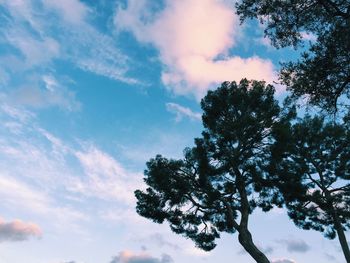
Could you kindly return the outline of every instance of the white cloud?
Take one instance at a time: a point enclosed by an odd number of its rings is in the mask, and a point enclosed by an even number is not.
[[[160,59],[164,66],[162,80],[164,84],[178,94],[194,94],[199,98],[204,95],[208,88],[221,82],[228,80],[238,81],[243,78],[272,81],[274,77],[273,65],[270,61],[255,57],[244,59],[237,56],[229,56],[229,51],[235,44],[235,39],[240,35],[238,18],[232,9],[232,3],[228,4],[229,1],[206,0],[170,1],[165,1],[165,9],[150,16],[152,8],[150,1],[129,0],[126,9],[118,8],[115,17],[115,24],[118,30],[127,30],[132,32],[140,42],[149,43],[155,46],[160,51]]]
[[[168,111],[174,113],[176,116],[175,120],[178,122],[182,120],[183,117],[187,117],[191,119],[192,120],[201,120],[201,114],[202,113],[194,112],[189,108],[185,107],[175,103],[166,103],[166,107]]]
[[[42,232],[39,226],[33,223],[27,223],[17,219],[10,222],[6,222],[2,219],[0,217],[0,242],[9,241],[23,241],[28,239],[31,237],[35,237],[40,238],[42,234]]]

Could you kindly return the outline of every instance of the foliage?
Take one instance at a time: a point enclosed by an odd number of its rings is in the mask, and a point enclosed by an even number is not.
[[[282,47],[291,46],[297,47],[303,44],[303,37],[306,33],[315,38],[315,42],[310,42],[310,46],[309,50],[303,53],[300,59],[296,62],[291,62],[283,64],[280,76],[282,83],[287,85],[292,94],[296,98],[306,95],[310,102],[315,105],[318,105],[329,112],[336,112],[339,107],[345,102],[345,106],[349,108],[350,88],[350,4],[348,0],[272,0],[268,1],[262,0],[242,0],[237,3],[237,12],[240,16],[242,22],[249,18],[257,18],[266,26],[265,31],[266,36],[270,38],[274,46],[278,48]]]
[[[282,204],[278,194],[262,186],[266,176],[266,168],[272,136],[273,126],[280,121],[281,110],[274,98],[274,88],[270,85],[265,86],[264,82],[242,80],[238,85],[234,82],[224,82],[221,87],[214,91],[209,91],[207,95],[202,101],[204,131],[201,138],[195,138],[195,147],[184,150],[184,159],[180,160],[167,159],[159,155],[149,161],[145,173],[145,181],[148,186],[146,191],[134,191],[137,198],[137,213],[158,223],[167,221],[174,232],[185,236],[193,240],[197,246],[205,250],[212,250],[215,246],[215,239],[219,237],[221,232],[238,232],[240,242],[254,258],[264,257],[259,262],[268,262],[267,258],[256,248],[252,241],[248,228],[248,221],[249,215],[258,205],[266,211],[272,208],[271,203],[277,203]]]
[[[284,125],[282,129],[275,129],[276,142],[272,149],[272,158],[270,174],[270,178],[275,180],[274,185],[278,187],[284,198],[289,215],[296,225],[304,229],[313,229],[324,233],[326,237],[333,239],[338,235],[344,254],[348,262],[350,254],[344,231],[350,227],[350,132],[344,125],[326,122],[323,117],[317,116],[313,117],[308,116],[291,126]]]
[[[305,229],[314,229],[325,233],[327,237],[335,237],[333,212],[335,211],[344,227],[350,227],[349,221],[350,217],[350,154],[349,133],[340,125],[332,123],[326,123],[322,117],[312,117],[308,116],[301,121],[295,124],[291,127],[289,139],[278,140],[279,148],[278,153],[274,152],[275,162],[278,166],[277,173],[278,185],[284,195],[286,203],[290,216],[297,225]],[[281,155],[281,148],[285,149]]]

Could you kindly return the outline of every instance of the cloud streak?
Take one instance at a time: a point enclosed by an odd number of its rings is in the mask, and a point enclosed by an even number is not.
[[[39,109],[46,108],[54,106],[66,111],[77,111],[81,109],[81,103],[77,101],[75,93],[69,89],[63,84],[58,81],[52,74],[40,76],[40,75],[33,74],[30,79],[27,80],[25,85],[22,85],[10,91],[7,96],[7,101],[13,104],[28,107],[35,109]]]
[[[200,121],[201,119],[201,113],[195,112],[194,112],[189,108],[185,107],[175,103],[166,103],[166,107],[168,111],[175,114],[176,115],[175,120],[177,122],[181,121],[184,118],[182,117],[186,117],[192,120]]]
[[[0,41],[5,47],[5,52],[0,53],[0,62],[2,66],[0,72],[1,83],[5,89],[11,91],[18,102],[24,105],[40,108],[51,106],[57,106],[70,110],[78,108],[73,92],[64,85],[56,85],[55,89],[45,90],[45,83],[48,76],[59,84],[64,77],[56,74],[57,62],[67,62],[81,70],[130,84],[137,84],[141,82],[127,75],[132,61],[120,50],[118,41],[109,34],[100,32],[91,22],[92,11],[87,5],[78,0],[63,0],[58,2],[53,0],[35,0],[31,1],[19,0],[3,0],[1,4],[6,15],[0,17],[0,21],[3,25],[0,30]],[[25,85],[17,85],[20,78]]]
[[[85,176],[84,177],[72,179],[68,188],[70,190],[74,192],[80,193],[86,196],[92,196],[106,200],[110,200],[111,199],[116,200],[124,204],[133,205],[135,202],[135,198],[133,193],[136,188],[140,187],[142,178],[141,174],[134,174],[123,168],[121,164],[112,157],[92,145],[91,145],[82,151],[75,151],[74,154],[79,161],[84,171]]]
[[[107,204],[119,205],[122,212],[128,211],[127,216],[123,213],[118,214],[122,221],[131,216],[129,210],[134,211],[134,199],[133,191],[142,181],[141,174],[131,172],[110,155],[97,147],[93,143],[85,142],[74,146],[68,142],[62,140],[39,126],[34,115],[30,114],[27,110],[23,111],[13,106],[3,105],[0,108],[0,121],[5,124],[0,131],[0,196],[3,208],[17,215],[19,210],[25,213],[41,218],[57,231],[68,226],[72,230],[80,231],[81,226],[90,220],[91,216],[81,204],[93,200],[101,204],[101,210],[94,211],[93,217],[104,211]]]

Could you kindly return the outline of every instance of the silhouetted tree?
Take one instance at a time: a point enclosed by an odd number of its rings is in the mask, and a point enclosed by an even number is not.
[[[259,263],[266,263],[270,260],[255,246],[248,226],[249,216],[257,205],[266,211],[272,208],[272,203],[280,204],[279,195],[262,186],[267,175],[265,171],[270,156],[271,132],[275,124],[281,121],[280,114],[280,108],[274,97],[274,88],[270,85],[265,86],[264,82],[242,80],[238,85],[234,82],[225,82],[216,91],[210,91],[202,101],[204,131],[201,138],[195,138],[195,147],[184,150],[184,158],[180,160],[167,159],[159,155],[147,162],[147,168],[144,180],[149,187],[144,191],[138,190],[134,192],[137,198],[137,213],[158,223],[167,221],[174,232],[185,236],[193,240],[200,249],[211,250],[216,246],[215,239],[220,237],[220,232],[238,233],[238,240],[247,252]]]
[[[275,174],[275,184],[283,194],[289,215],[296,225],[304,229],[312,229],[324,232],[326,237],[334,239],[337,235],[347,262],[350,262],[350,253],[344,230],[350,228],[350,134],[344,125],[326,122],[322,117],[314,117],[306,116],[304,119],[291,126],[283,125],[279,129],[275,129],[276,141],[272,151],[272,167],[274,171],[269,175],[272,180],[271,174]]]
[[[257,18],[266,26],[265,31],[265,35],[271,39],[273,45],[278,48],[282,47],[291,46],[298,47],[302,42],[303,34],[307,33],[316,38],[314,42],[310,44],[309,50],[303,53],[300,59],[296,62],[291,62],[283,64],[280,76],[282,83],[286,84],[293,97],[300,97],[305,95],[312,104],[320,106],[329,112],[335,113],[341,104],[345,104],[349,108],[350,88],[350,0],[272,0],[268,1],[264,0],[241,0],[236,4],[237,12],[240,16],[242,22],[248,18]],[[344,98],[339,101],[340,97]]]

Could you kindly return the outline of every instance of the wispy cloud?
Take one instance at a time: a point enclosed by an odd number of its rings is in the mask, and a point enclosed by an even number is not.
[[[46,36],[39,38],[34,36],[24,28],[12,23],[11,30],[5,31],[5,41],[10,45],[16,48],[21,54],[24,58],[25,63],[22,67],[22,69],[31,69],[31,67],[38,66],[49,63],[60,55],[60,44],[54,39],[50,37]],[[42,51],[45,50],[45,52]]]
[[[7,101],[8,96],[4,94],[0,93],[0,116],[6,119],[14,120],[19,122],[19,124],[26,123],[27,123],[32,120],[35,116],[35,114],[29,110],[13,106],[14,105],[9,104],[8,99]]]
[[[28,239],[32,237],[40,238],[42,236],[42,232],[39,226],[33,223],[27,223],[17,219],[10,222],[6,222],[2,219],[0,217],[0,242],[13,241],[23,241]]]
[[[304,253],[310,250],[311,249],[309,245],[304,241],[300,239],[295,239],[289,238],[291,239],[286,239],[278,240],[277,242],[280,244],[284,244],[289,252]]]
[[[77,108],[74,93],[64,85],[60,85],[60,77],[56,72],[56,62],[61,61],[67,62],[74,66],[86,71],[130,84],[141,83],[134,78],[127,75],[132,61],[119,48],[118,39],[102,32],[92,24],[93,12],[87,5],[78,0],[63,0],[58,2],[53,0],[35,0],[31,1],[19,0],[2,0],[2,7],[4,14],[0,17],[0,21],[3,25],[0,30],[0,42],[7,47],[0,54],[1,67],[0,72],[1,84],[5,89],[14,91],[12,95],[25,105],[41,107],[52,106],[57,106],[70,109]],[[47,83],[47,76],[55,80],[56,85],[50,90],[43,89]],[[18,85],[18,79],[22,79],[23,85]]]
[[[58,2],[54,0],[45,0],[44,4],[48,7],[58,11],[63,18],[68,22],[72,24],[80,25],[85,23],[87,17],[91,11],[88,7],[78,0],[62,0]]]
[[[126,146],[124,145],[118,145],[120,149],[121,153],[128,161],[143,167],[145,163],[152,157],[158,154],[165,156],[170,156],[174,158],[181,158],[184,148],[192,145],[193,139],[189,137],[182,133],[176,132],[166,132],[159,129],[152,129],[144,135],[145,139],[139,142],[130,144]]]
[[[166,0],[164,9],[158,12],[154,12],[154,7],[150,1],[129,0],[126,8],[118,8],[115,17],[115,24],[118,30],[124,30],[131,31],[140,42],[151,44],[160,51],[160,59],[163,64],[162,81],[169,89],[178,94],[193,94],[199,98],[204,95],[208,88],[223,81],[230,80],[238,81],[242,78],[255,79],[270,81],[274,79],[274,70],[271,62],[257,57],[244,58],[229,55],[229,51],[235,44],[235,40],[241,33],[239,29],[239,20],[228,1],[199,0],[179,1]]]
[[[178,122],[182,120],[184,118],[182,117],[187,117],[191,119],[191,120],[195,120],[200,121],[201,119],[201,113],[195,112],[194,112],[189,108],[185,107],[175,103],[166,103],[166,107],[168,111],[174,113],[176,116],[175,121]]]
[[[32,74],[25,84],[20,85],[20,86],[9,91],[7,95],[7,103],[11,103],[36,109],[46,108],[56,106],[64,110],[69,111],[78,111],[81,107],[81,103],[77,101],[75,93],[68,88],[63,84],[58,81],[53,75],[46,75],[40,76],[36,74]]]
[[[141,182],[142,175],[140,174],[132,173],[123,168],[121,164],[112,157],[93,146],[90,146],[82,151],[75,151],[74,153],[84,170],[86,176],[72,179],[70,183],[69,190],[80,193],[87,196],[93,196],[104,199],[109,200],[111,199],[120,201],[122,203],[132,205],[135,203],[134,190],[140,186],[142,181]]]
[[[132,77],[128,76],[128,71],[132,63],[128,57],[118,47],[118,40],[115,39],[108,35],[103,34],[89,24],[85,24],[75,28],[67,27],[62,37],[62,41],[68,41],[65,46],[65,51],[64,58],[70,61],[83,70],[130,84],[140,83],[141,82]]]
[[[18,211],[45,219],[45,222],[50,222],[54,227],[69,226],[73,225],[78,221],[84,221],[88,218],[84,213],[67,204],[63,204],[55,196],[56,191],[61,192],[60,197],[63,198],[66,193],[64,189],[66,180],[62,175],[69,177],[72,173],[65,160],[65,150],[64,146],[59,146],[59,140],[42,129],[37,127],[35,116],[29,111],[6,105],[0,108],[0,119],[2,123],[12,124],[4,126],[0,129],[0,197],[2,201],[2,206],[16,215]]]
[[[0,197],[3,207],[15,214],[19,210],[25,213],[42,218],[51,225],[55,227],[69,227],[75,228],[79,231],[78,223],[90,221],[90,215],[80,203],[89,200],[97,200],[101,203],[118,205],[125,211],[133,210],[132,216],[135,216],[133,191],[142,181],[142,175],[128,170],[113,157],[99,148],[95,147],[93,143],[85,142],[75,145],[62,140],[39,126],[34,117],[14,107],[5,107],[4,111],[0,106],[0,121],[9,124],[0,128]],[[92,216],[97,216],[104,211],[105,206],[101,205],[101,210],[96,210]],[[127,218],[131,212],[126,215],[119,212],[121,222]]]
[[[44,218],[54,220],[51,222],[53,226],[60,227],[63,223],[69,226],[73,226],[78,221],[82,222],[86,220],[87,216],[83,213],[66,205],[59,204],[52,195],[44,192],[42,188],[35,187],[13,178],[16,175],[7,176],[2,173],[0,175],[0,196],[2,201],[2,205],[8,209],[19,209],[33,215],[37,215]]]
[[[139,240],[145,244],[153,243],[159,248],[168,247],[174,250],[180,250],[181,248],[179,245],[170,241],[166,238],[160,233],[154,233],[152,234],[146,238]]]
[[[336,257],[330,254],[325,252],[324,254],[327,259],[333,262],[336,262],[337,261]]]

